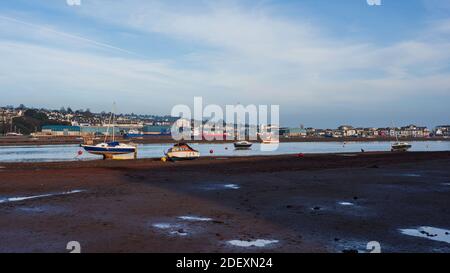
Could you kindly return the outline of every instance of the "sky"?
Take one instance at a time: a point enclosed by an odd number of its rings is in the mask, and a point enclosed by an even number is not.
[[[450,0],[381,0],[381,5],[368,5],[367,0],[222,0],[213,1],[201,0],[15,0],[0,2],[0,105],[20,105],[58,109],[62,106],[97,111],[110,110],[115,100],[119,112],[166,115],[177,104],[193,105],[194,96],[201,96],[205,104],[280,105],[280,118],[283,126],[305,126],[334,128],[342,124],[358,126],[381,126],[413,124],[428,126],[450,123]]]

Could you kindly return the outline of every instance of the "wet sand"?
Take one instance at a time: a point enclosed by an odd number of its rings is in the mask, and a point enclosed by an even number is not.
[[[102,161],[51,163],[0,163],[0,252],[68,252],[65,245],[70,241],[79,241],[83,252],[338,252],[353,250],[365,251],[368,241],[379,241],[382,252],[450,252],[450,243],[431,239],[435,234],[425,234],[424,238],[405,234],[400,231],[424,226],[443,229],[442,237],[450,227],[450,152],[430,152],[426,153],[380,153],[317,155],[306,155],[303,159],[294,155],[282,156],[238,158],[205,158],[189,162],[165,163],[150,159],[131,161]]]

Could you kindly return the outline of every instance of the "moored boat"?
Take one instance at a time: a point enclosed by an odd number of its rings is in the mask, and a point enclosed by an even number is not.
[[[270,138],[271,139],[266,139],[262,140],[262,143],[265,144],[278,144],[279,142],[279,140],[278,139],[274,139]]]
[[[412,146],[411,144],[404,142],[396,142],[391,145],[391,151],[394,152],[405,152],[409,150]]]
[[[138,130],[131,130],[129,131],[122,136],[125,138],[139,138],[139,139],[144,137],[144,133]]]
[[[104,158],[113,158],[114,155],[116,155],[136,153],[137,148],[134,146],[127,144],[116,142],[105,142],[95,145],[81,145],[85,150],[86,151],[92,154],[99,155],[103,155]]]
[[[105,137],[104,142],[100,143],[96,145],[84,144],[80,145],[86,152],[97,155],[102,155],[104,159],[132,159],[137,157],[137,147],[133,145],[122,143],[115,141],[115,137],[114,122],[115,116],[114,111],[111,114],[108,125],[108,128]],[[112,130],[112,141],[108,142],[107,140],[109,133],[109,127],[111,126],[111,122],[113,123]],[[129,156],[121,156],[123,155],[131,155]]]
[[[252,148],[250,147],[254,144],[248,141],[239,141],[234,143],[234,147],[237,149],[247,149]]]
[[[165,153],[165,154],[167,158],[168,159],[172,161],[185,160],[191,160],[196,159],[200,157],[200,153],[196,150],[189,146],[188,144],[184,143],[180,143],[176,144]]]

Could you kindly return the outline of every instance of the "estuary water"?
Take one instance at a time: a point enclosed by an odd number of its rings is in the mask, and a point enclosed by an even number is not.
[[[363,149],[368,152],[377,151],[390,151],[391,142],[383,142],[376,141],[372,142],[348,142],[344,144],[343,142],[286,142],[280,143],[277,149],[272,151],[262,151],[261,144],[257,143],[253,144],[251,150],[235,150],[233,144],[229,143],[223,144],[204,143],[198,144],[191,144],[192,147],[200,151],[202,156],[239,156],[272,155],[307,153],[348,153],[359,152]],[[89,154],[77,145],[43,145],[41,146],[8,146],[0,147],[0,162],[46,162],[63,161],[90,160],[99,159],[102,157]],[[158,158],[164,156],[164,152],[168,150],[173,144],[143,144],[138,146],[138,158]],[[412,147],[410,151],[450,151],[450,141],[411,141]],[[78,157],[78,151],[83,151],[82,155]]]

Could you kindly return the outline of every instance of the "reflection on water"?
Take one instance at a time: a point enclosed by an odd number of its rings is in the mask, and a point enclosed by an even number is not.
[[[290,143],[281,143],[276,151],[261,151],[260,144],[256,143],[253,145],[251,150],[235,150],[233,144],[212,144],[208,143],[196,144],[191,145],[196,149],[198,149],[203,156],[241,156],[264,155],[294,154],[299,153],[352,153],[359,152],[363,149],[368,152],[375,151],[390,151],[391,142],[347,142],[344,146],[342,142],[294,142]],[[83,151],[83,155],[77,156],[78,151],[83,150],[77,145],[44,145],[40,146],[12,146],[0,147],[0,162],[38,162],[65,161],[86,160],[99,159],[102,157],[89,154]],[[144,144],[138,146],[138,158],[158,158],[164,155],[164,151],[170,148],[173,144]],[[450,141],[420,141],[416,142],[411,142],[412,146],[411,151],[450,151]]]

